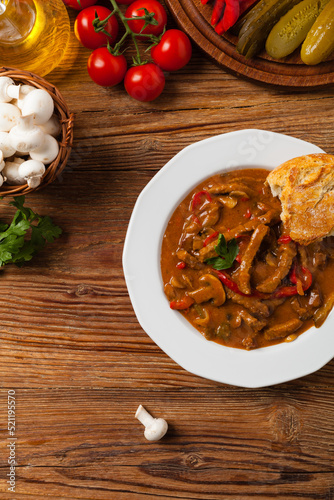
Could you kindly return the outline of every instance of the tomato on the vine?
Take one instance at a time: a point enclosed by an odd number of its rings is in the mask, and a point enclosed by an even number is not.
[[[125,89],[130,96],[139,101],[146,102],[152,101],[158,97],[163,91],[165,84],[165,78],[161,69],[155,63],[147,63],[140,65],[131,67],[126,74],[124,80]]]
[[[127,9],[125,13],[125,18],[131,18],[145,15],[145,8],[150,13],[154,13],[154,18],[158,24],[156,25],[148,24],[144,30],[143,28],[146,21],[142,20],[132,19],[128,21],[128,25],[133,32],[139,34],[137,33],[151,34],[156,36],[160,35],[163,31],[167,23],[167,16],[166,11],[162,5],[156,0],[135,0]]]
[[[154,62],[162,69],[166,71],[173,71],[183,68],[189,61],[192,54],[192,48],[191,43],[187,35],[183,32],[177,29],[170,29],[163,34],[159,43],[151,48],[151,56]]]
[[[83,10],[83,9],[96,4],[97,2],[97,0],[63,0],[64,4],[69,7],[73,8],[77,10]]]
[[[101,22],[111,14],[111,11],[105,7],[101,6],[91,6],[81,11],[76,18],[74,26],[74,31],[77,38],[84,47],[91,49],[95,49],[102,46],[107,45],[107,42],[114,44],[118,33],[118,23],[116,18],[114,15],[109,18],[104,28],[104,30],[110,34],[109,36],[102,32],[95,32],[93,22],[97,15]]]
[[[87,68],[89,75],[94,82],[102,86],[112,86],[116,85],[122,81],[127,71],[127,62],[123,54],[115,55],[111,54],[107,47],[101,47],[94,50],[89,57],[87,64]]]

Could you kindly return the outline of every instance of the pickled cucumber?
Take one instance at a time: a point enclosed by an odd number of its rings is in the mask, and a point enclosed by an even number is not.
[[[303,0],[285,14],[272,29],[267,39],[265,47],[268,54],[272,57],[278,59],[285,57],[290,54],[301,45],[318,16],[330,0]]]
[[[301,1],[299,0],[261,0],[249,13],[240,31],[236,48],[238,52],[248,58],[250,58],[254,56],[264,48],[267,37],[272,28],[287,11]]]
[[[330,0],[329,2],[322,11],[312,26],[303,43],[301,50],[301,58],[304,63],[310,65],[315,65],[327,59],[327,58],[334,49],[334,0]]]

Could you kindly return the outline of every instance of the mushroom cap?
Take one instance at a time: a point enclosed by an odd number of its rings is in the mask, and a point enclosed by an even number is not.
[[[59,150],[59,146],[57,140],[49,134],[46,134],[43,142],[40,147],[30,152],[30,157],[35,160],[37,160],[44,163],[44,164],[48,164],[55,160],[58,154]]]
[[[45,137],[44,133],[38,126],[34,125],[27,127],[26,120],[29,120],[31,115],[19,118],[19,123],[11,129],[9,134],[12,147],[17,151],[24,153],[28,153],[41,146],[44,141]]]
[[[4,131],[7,132],[11,130],[18,122],[21,115],[20,110],[14,105],[10,103],[0,103],[0,131]]]
[[[8,96],[7,92],[7,88],[11,85],[14,85],[14,81],[9,77],[8,77],[2,76],[4,77],[0,77],[0,102],[5,103],[7,103],[11,101],[12,99],[12,97]]]
[[[6,132],[0,131],[0,150],[2,151],[4,158],[6,158],[10,157],[15,154],[16,150],[12,147],[9,134],[10,133]]]
[[[168,429],[168,425],[166,421],[161,418],[157,418],[159,419],[153,419],[153,421],[147,426],[146,427],[144,433],[145,438],[150,441],[155,441],[161,439],[166,433]]]
[[[19,173],[21,177],[25,178],[37,176],[42,176],[45,172],[45,165],[40,161],[39,161],[31,159],[23,162],[19,164]]]
[[[60,133],[61,131],[61,125],[59,119],[54,113],[51,118],[44,124],[39,127],[47,134],[49,134],[56,138]]]
[[[51,117],[54,111],[54,103],[52,98],[48,92],[42,89],[35,89],[26,95],[23,101],[22,108],[22,116],[33,115],[33,120],[35,125],[41,125],[47,122]]]
[[[23,178],[27,183],[29,187],[34,188],[41,184],[41,179],[45,172],[45,165],[41,162],[33,159],[22,162],[19,166],[18,170],[19,176]]]
[[[26,183],[25,179],[22,178],[19,174],[18,170],[20,165],[18,163],[7,161],[3,170],[2,171],[2,175],[6,178],[6,182],[11,185],[21,185]]]

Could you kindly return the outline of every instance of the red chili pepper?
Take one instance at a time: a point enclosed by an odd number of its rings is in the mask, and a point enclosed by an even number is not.
[[[287,244],[291,242],[292,240],[292,238],[288,235],[283,235],[277,240],[279,244]]]
[[[213,9],[211,20],[211,25],[214,26],[215,26],[220,19],[223,13],[225,6],[225,0],[216,0]]]
[[[209,202],[213,201],[211,196],[205,189],[194,194],[191,204],[191,210],[193,210],[200,204],[202,195],[203,196],[207,196],[206,197]]]
[[[226,0],[226,6],[224,12],[224,14],[222,18],[216,26],[215,31],[220,35],[224,33],[235,24],[239,17],[240,13],[240,6],[238,0]]]
[[[240,294],[238,295],[247,296],[251,296],[246,294],[242,293],[238,286],[225,272],[215,270],[217,271],[215,271],[218,277],[225,286],[234,292]]]
[[[183,310],[187,309],[194,303],[194,299],[193,299],[187,295],[185,295],[182,299],[178,300],[171,301],[170,304],[170,308],[174,310]]]
[[[235,258],[236,261],[240,264],[242,260],[241,256],[239,255],[241,254],[237,254],[237,256]]]
[[[312,275],[312,273],[306,268],[302,266],[301,269],[305,277],[305,282],[303,286],[303,290],[305,291],[309,289],[311,285],[313,280]]]
[[[201,2],[203,5],[207,4],[209,0],[201,0]]]
[[[245,233],[246,234],[241,234],[236,236],[236,239],[241,239],[243,238],[250,239],[251,237],[249,234]]]
[[[186,267],[186,263],[183,261],[181,261],[176,264],[176,268],[180,269],[184,269]]]
[[[249,200],[251,198],[246,197],[242,197],[241,196],[240,201],[244,202]]]
[[[206,238],[203,243],[203,247],[206,247],[210,241],[214,239],[219,233],[218,231],[215,231]]]
[[[251,214],[252,216],[250,209],[248,208],[245,213],[244,216],[244,217],[248,219],[251,218]]]
[[[304,292],[308,290],[311,285],[313,280],[311,272],[306,268],[302,266],[301,270],[303,274],[300,276],[298,276],[298,272],[296,263],[295,263],[289,276],[290,281],[295,284],[296,284],[298,279],[302,282],[302,288]],[[276,290],[272,295],[272,297],[277,298],[281,298],[300,294],[298,293],[298,287],[295,285],[293,286],[288,286],[282,287]]]
[[[306,268],[302,266],[301,266],[300,270],[301,272],[297,269],[297,267],[296,263],[295,263],[289,276],[290,281],[295,284],[297,284],[297,280],[299,279],[302,283],[303,292],[309,289],[311,285],[313,280],[312,273]]]
[[[270,295],[259,292],[256,290],[252,290],[251,294],[246,294],[241,291],[238,286],[224,271],[220,271],[214,270],[217,275],[217,276],[222,282],[225,286],[234,292],[242,296],[249,297],[256,297],[265,299],[270,297],[268,296]]]
[[[291,296],[299,294],[296,286],[286,286],[278,289],[274,292],[273,293],[271,297],[274,298],[282,298]]]

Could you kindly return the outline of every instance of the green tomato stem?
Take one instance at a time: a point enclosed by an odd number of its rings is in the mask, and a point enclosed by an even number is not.
[[[125,32],[122,37],[115,45],[112,52],[117,55],[126,38],[130,35],[133,41],[136,51],[136,64],[143,64],[140,53],[136,37],[147,37],[152,38],[152,35],[148,34],[139,33],[139,34],[133,32],[129,26],[128,21],[135,20],[142,20],[149,24],[157,24],[157,22],[154,18],[154,13],[145,14],[144,16],[136,16],[132,18],[128,18],[124,16],[117,3],[116,0],[110,0],[113,8],[113,12],[107,19],[116,13],[124,26]]]

